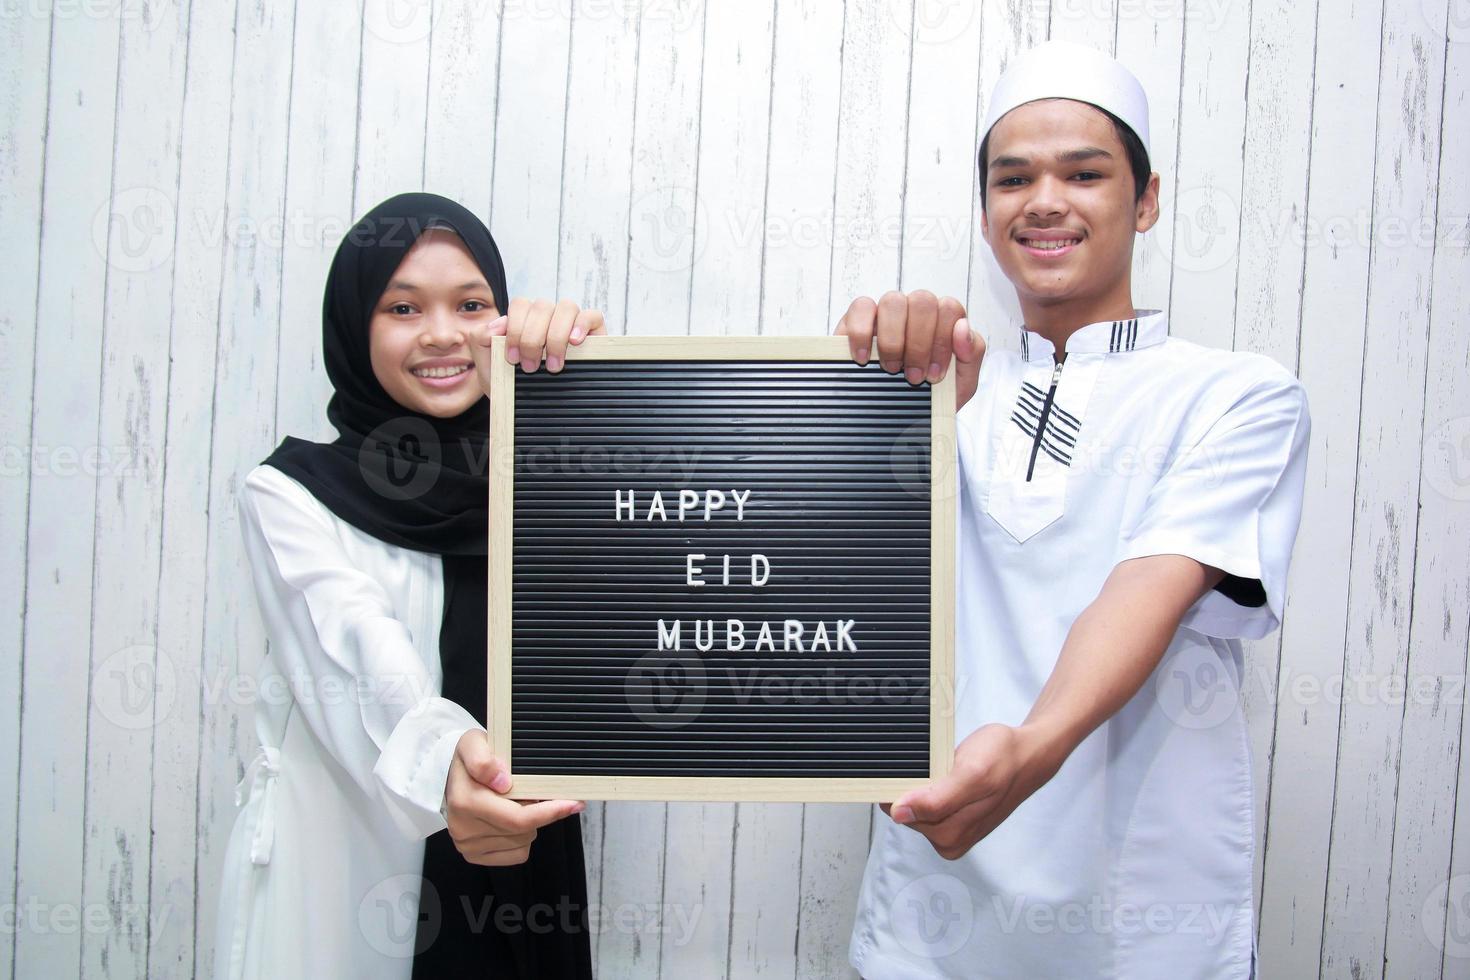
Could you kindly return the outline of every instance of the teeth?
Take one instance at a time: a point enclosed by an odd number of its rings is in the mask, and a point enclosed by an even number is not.
[[[419,377],[432,378],[446,378],[456,376],[463,373],[470,368],[466,365],[454,367],[436,367],[413,369],[412,373]]]
[[[1052,240],[1042,240],[1026,239],[1026,244],[1031,247],[1043,250],[1054,250],[1080,243],[1080,239]]]

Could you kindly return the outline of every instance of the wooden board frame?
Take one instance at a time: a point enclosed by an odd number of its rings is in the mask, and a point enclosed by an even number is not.
[[[954,753],[954,640],[957,473],[953,370],[931,386],[930,773],[929,778],[638,776],[604,775],[516,775],[510,795],[518,799],[545,799],[776,802],[887,802],[950,772]],[[506,362],[504,337],[495,337],[491,353],[491,379],[488,583],[488,732],[492,749],[514,774],[511,707],[512,589],[516,365]],[[636,360],[785,361],[849,361],[849,344],[843,337],[596,337],[568,349],[567,360],[620,361]]]

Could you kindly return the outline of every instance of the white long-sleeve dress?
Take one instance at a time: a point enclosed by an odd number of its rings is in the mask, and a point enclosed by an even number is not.
[[[458,739],[477,723],[464,708],[438,696],[442,682],[438,648],[443,601],[441,557],[383,543],[337,518],[298,482],[265,464],[248,474],[239,500],[240,521],[270,648],[259,668],[254,723],[259,747],[237,790],[238,811],[222,870],[214,976],[218,978],[385,980],[410,977],[418,914],[424,839],[446,826],[441,811],[446,778]]]

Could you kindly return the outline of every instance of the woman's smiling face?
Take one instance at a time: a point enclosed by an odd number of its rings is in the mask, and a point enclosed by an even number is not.
[[[1024,304],[1086,306],[1108,301],[1114,291],[1126,294],[1135,235],[1151,227],[1158,216],[1158,179],[1152,176],[1141,198],[1137,195],[1128,155],[1111,121],[1103,112],[1082,103],[1060,98],[1027,103],[1004,115],[989,133],[986,206],[982,214],[982,230],[999,264]]]
[[[500,316],[492,290],[468,249],[452,231],[433,228],[422,235],[408,251],[376,304],[370,323],[370,359],[374,374],[386,392],[401,406],[433,417],[452,418],[464,413],[485,395],[476,379],[468,344],[472,334]]]

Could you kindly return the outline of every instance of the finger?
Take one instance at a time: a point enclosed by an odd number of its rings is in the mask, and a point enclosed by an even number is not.
[[[933,338],[931,357],[926,376],[931,383],[941,380],[950,367],[953,354],[953,341],[954,323],[965,316],[964,306],[954,297],[944,297],[938,300],[938,313]]]
[[[502,315],[497,318],[488,324],[489,336],[505,336],[508,328],[509,318],[507,315]],[[486,346],[489,345],[487,340]]]
[[[527,298],[517,297],[511,300],[507,318],[506,336],[507,340],[506,350],[507,360],[514,364],[520,361],[519,345],[524,323],[532,304]]]
[[[838,323],[835,334],[848,336],[851,357],[860,365],[866,365],[870,359],[878,305],[869,297],[860,297],[853,300],[847,311]]]
[[[527,373],[534,373],[540,363],[542,353],[555,307],[549,300],[534,300],[527,314],[522,329],[519,346],[521,355],[520,362],[522,369]]]
[[[580,309],[577,304],[569,300],[561,300],[555,305],[546,336],[545,353],[547,368],[552,373],[559,371],[564,362],[567,346]]]
[[[600,311],[592,310],[582,310],[578,315],[572,329],[571,336],[571,344],[576,345],[588,336],[606,334],[604,315]]]
[[[923,381],[928,372],[931,358],[935,328],[938,317],[938,301],[934,294],[926,290],[916,290],[907,297],[907,320],[904,338],[903,366],[905,378],[910,384],[917,385]]]
[[[962,408],[973,396],[978,387],[978,379],[986,348],[985,341],[971,326],[967,318],[963,317],[954,324],[952,331],[952,341],[956,365],[956,409]]]
[[[904,338],[908,307],[907,298],[901,292],[891,291],[882,296],[878,303],[876,331],[878,357],[883,370],[889,373],[897,373],[902,369],[904,353]]]
[[[495,756],[490,747],[488,739],[484,732],[477,732],[478,737],[473,736],[464,738],[458,747],[458,755],[470,776],[478,783],[497,793],[503,794],[510,790],[513,782],[507,767]]]
[[[945,820],[962,807],[986,798],[993,794],[984,793],[977,799],[973,772],[966,775],[963,779],[956,773],[904,794],[894,801],[890,815],[895,822],[906,825],[931,824]]]

